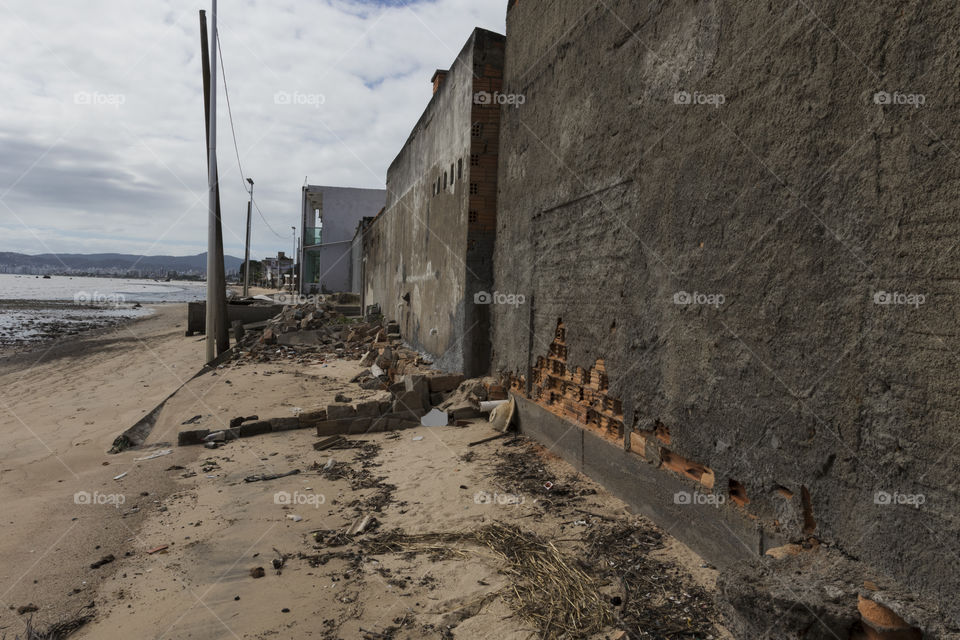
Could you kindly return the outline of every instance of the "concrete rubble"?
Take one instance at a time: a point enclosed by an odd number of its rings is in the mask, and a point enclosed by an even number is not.
[[[478,417],[482,414],[482,403],[507,399],[506,389],[496,378],[488,377],[465,380],[462,374],[433,370],[431,360],[405,345],[396,324],[382,321],[379,317],[349,317],[340,312],[332,301],[287,306],[280,314],[266,322],[259,332],[246,331],[235,349],[234,364],[292,361],[302,364],[320,364],[336,359],[357,360],[365,368],[351,380],[361,389],[380,392],[355,403],[347,394],[338,394],[336,402],[322,409],[299,411],[297,415],[262,419],[257,416],[232,418],[228,429],[193,429],[178,433],[178,446],[204,445],[213,448],[231,440],[296,429],[313,429],[321,437],[397,430],[420,426],[422,418],[434,411],[447,416],[446,424]],[[434,416],[430,422],[438,424]]]

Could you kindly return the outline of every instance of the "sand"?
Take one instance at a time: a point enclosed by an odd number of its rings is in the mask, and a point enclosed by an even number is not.
[[[35,603],[37,622],[48,623],[71,615],[92,601],[97,617],[72,638],[443,638],[447,626],[457,638],[529,638],[534,631],[495,593],[507,584],[500,559],[488,550],[473,548],[456,558],[433,561],[427,555],[391,554],[333,558],[320,565],[308,557],[356,550],[356,545],[331,547],[315,542],[312,531],[344,529],[359,513],[375,515],[381,531],[398,528],[408,533],[470,530],[494,521],[517,524],[576,552],[576,542],[602,521],[563,510],[544,513],[541,495],[524,495],[521,505],[476,497],[505,493],[493,467],[510,448],[503,439],[472,448],[466,445],[494,433],[482,418],[465,428],[436,427],[362,436],[381,450],[365,462],[356,459],[358,450],[313,451],[316,436],[308,431],[287,431],[236,441],[216,450],[174,446],[179,429],[221,427],[235,416],[281,417],[327,405],[339,391],[357,400],[370,395],[348,381],[359,369],[357,362],[232,364],[193,380],[169,400],[143,448],[108,456],[111,441],[201,368],[203,339],[182,337],[185,305],[162,307],[155,316],[44,354],[34,365],[27,358],[0,362],[3,422],[0,498],[3,506],[0,571],[3,586],[0,634],[23,631],[23,617],[6,607]],[[576,507],[609,518],[634,519],[624,504],[547,452],[542,453],[545,482],[576,476],[584,494]],[[716,573],[679,542],[670,539],[657,556],[696,583],[713,590]],[[334,467],[368,471],[382,482],[369,488],[352,488],[349,478],[334,479],[317,469],[334,459]],[[268,482],[245,483],[246,476],[297,469],[302,473]],[[120,504],[75,504],[75,492],[95,493],[101,500]],[[379,512],[370,501],[385,492],[383,483],[395,486]],[[109,553],[117,559],[95,570],[89,566]],[[168,449],[173,453],[138,463],[135,459]],[[280,573],[271,564],[281,554],[287,557]],[[262,566],[265,577],[253,579],[250,570]],[[180,424],[200,415],[193,428]]]

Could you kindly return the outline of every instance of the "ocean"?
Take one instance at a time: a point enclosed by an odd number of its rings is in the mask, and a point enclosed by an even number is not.
[[[203,300],[205,296],[205,283],[180,281],[166,282],[132,279],[52,276],[48,279],[30,275],[0,274],[0,350],[7,351],[77,334],[90,329],[118,324],[128,319],[149,315],[152,311],[140,305]]]

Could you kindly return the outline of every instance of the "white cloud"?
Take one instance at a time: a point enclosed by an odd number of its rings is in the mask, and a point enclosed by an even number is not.
[[[198,8],[210,8],[181,0],[102,0],[45,2],[0,0],[0,84],[6,91],[0,113],[0,251],[199,253],[206,248],[206,178],[200,66]],[[306,175],[311,183],[382,188],[386,170],[428,102],[433,70],[449,67],[476,25],[503,33],[507,0],[435,0],[430,2],[286,1],[219,2],[219,23],[226,73],[244,171],[256,181],[255,195],[268,221],[285,239],[276,238],[254,214],[253,256],[262,256],[291,248],[290,227],[298,223],[300,188]],[[226,252],[242,256],[246,199],[237,166],[220,77],[218,147]],[[290,95],[297,104],[276,104],[278,91]]]

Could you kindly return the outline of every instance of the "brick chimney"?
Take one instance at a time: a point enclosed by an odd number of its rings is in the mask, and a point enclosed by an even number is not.
[[[430,81],[433,83],[433,93],[435,94],[439,89],[442,84],[445,80],[450,70],[437,69]]]

